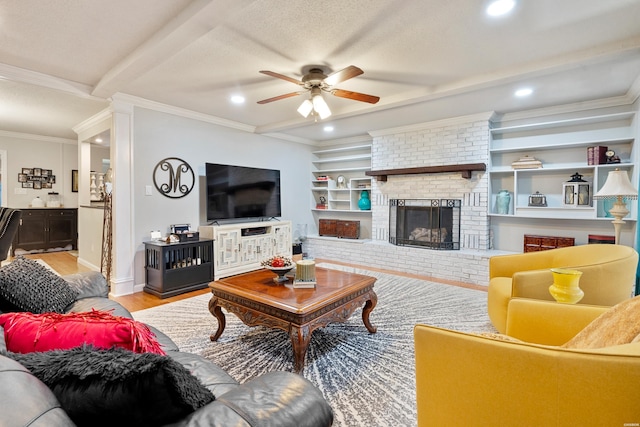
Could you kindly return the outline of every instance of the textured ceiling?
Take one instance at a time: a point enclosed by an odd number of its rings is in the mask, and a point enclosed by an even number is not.
[[[485,111],[509,112],[605,98],[633,102],[640,90],[640,0],[520,0],[510,15],[495,20],[485,16],[486,1],[454,0],[364,0],[311,2],[300,0],[134,0],[58,0],[50,2],[23,0],[0,2],[0,130],[75,139],[72,127],[104,108],[113,94],[122,93],[234,122],[244,128],[305,143],[363,135],[376,130]],[[300,79],[309,65],[319,65],[329,73],[354,64],[365,72],[336,86],[342,89],[381,96],[377,105],[324,95],[334,115],[322,122],[299,116],[295,111],[306,95],[296,96],[260,106],[256,101],[300,90],[290,82],[259,74],[263,69]],[[513,98],[513,91],[522,86],[532,87],[535,93],[527,99]],[[244,95],[247,103],[233,106],[228,99],[235,94]],[[327,134],[322,129],[325,122],[334,125],[334,132]]]

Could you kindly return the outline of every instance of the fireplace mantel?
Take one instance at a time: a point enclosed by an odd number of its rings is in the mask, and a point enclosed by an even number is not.
[[[421,167],[391,169],[366,171],[365,175],[375,177],[377,181],[387,181],[387,177],[390,175],[425,174],[442,173],[461,172],[462,178],[470,179],[473,171],[486,171],[486,164],[482,163],[476,163],[472,164],[468,164],[448,165]]]

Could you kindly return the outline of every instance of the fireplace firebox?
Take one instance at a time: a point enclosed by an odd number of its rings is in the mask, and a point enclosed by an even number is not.
[[[453,199],[390,199],[389,204],[390,208],[389,223],[389,239],[392,244],[402,246],[412,246],[437,250],[460,250],[460,216],[461,200]]]

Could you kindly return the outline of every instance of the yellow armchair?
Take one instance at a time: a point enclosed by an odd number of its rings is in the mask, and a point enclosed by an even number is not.
[[[418,426],[554,426],[558,427],[589,426],[622,426],[640,424],[640,411],[638,385],[640,381],[640,343],[625,344],[594,350],[571,350],[535,344],[506,341],[424,325],[416,325],[414,329],[416,368],[416,387]]]
[[[507,320],[509,316],[510,302],[513,298],[525,298],[543,300],[553,300],[548,289],[553,282],[553,277],[550,268],[559,267],[573,268],[583,272],[579,284],[585,294],[579,304],[604,306],[609,307],[632,296],[635,285],[638,254],[633,248],[621,245],[591,244],[528,253],[496,256],[489,259],[488,313],[492,323],[500,333],[506,333]]]

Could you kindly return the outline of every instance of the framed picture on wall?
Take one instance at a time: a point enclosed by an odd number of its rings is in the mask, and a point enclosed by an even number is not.
[[[29,182],[22,182],[22,188],[33,188],[33,184],[35,184],[31,181],[27,181]]]
[[[22,168],[22,173],[26,175],[31,175],[33,174],[33,170],[30,168]]]
[[[19,173],[18,176],[18,182],[23,182],[21,183],[27,182],[27,175],[23,173]]]
[[[33,188],[36,189],[41,189],[42,187],[42,182],[40,181],[34,181],[33,184]]]
[[[72,170],[71,173],[71,191],[74,192],[78,192],[78,170]]]

